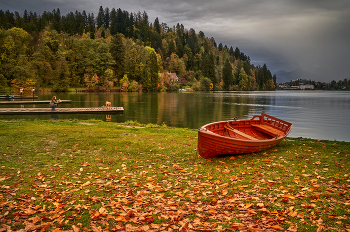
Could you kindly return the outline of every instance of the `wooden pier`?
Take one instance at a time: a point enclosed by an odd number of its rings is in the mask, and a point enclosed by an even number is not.
[[[109,114],[116,113],[123,113],[125,108],[121,107],[110,107],[110,110],[105,107],[80,108],[57,108],[54,110],[48,107],[46,108],[0,108],[0,115],[16,115],[23,114],[21,115],[27,114],[25,115],[34,114],[88,114],[105,113]]]
[[[40,101],[0,101],[0,105],[4,105],[17,104],[21,104],[19,105],[26,104],[49,104],[51,100],[44,100]],[[62,101],[58,104],[67,103],[72,103],[72,100],[60,100]]]
[[[0,95],[0,99],[32,99],[36,98],[34,99],[38,98],[38,96],[34,96],[18,95]]]

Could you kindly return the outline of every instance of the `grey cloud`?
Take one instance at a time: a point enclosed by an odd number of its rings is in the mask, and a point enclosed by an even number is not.
[[[26,9],[40,14],[44,11],[51,11],[59,7],[62,14],[77,10],[97,14],[100,6],[125,10],[133,13],[147,11],[151,23],[157,16],[161,22],[167,23],[171,27],[178,23],[183,24],[186,29],[194,28],[196,32],[203,31],[207,37],[214,37],[217,43],[240,48],[240,50],[250,57],[253,63],[263,65],[265,62],[272,72],[276,72],[281,69],[289,71],[300,67],[310,72],[327,74],[330,80],[350,79],[347,69],[350,58],[350,48],[348,44],[350,40],[350,32],[348,28],[350,24],[350,0],[285,0],[281,1],[271,0],[222,0],[218,1],[200,0],[175,1],[171,0],[130,0],[126,1],[104,0],[99,1],[81,0],[68,1],[60,0],[43,1],[35,0],[30,1],[24,0],[0,0],[0,8],[4,10],[17,11],[21,13]]]

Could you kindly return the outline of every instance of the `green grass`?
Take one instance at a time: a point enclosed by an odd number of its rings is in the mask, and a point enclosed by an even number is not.
[[[223,157],[206,161],[197,154],[197,130],[180,128],[171,128],[164,125],[142,125],[134,121],[118,124],[94,120],[84,121],[58,121],[22,120],[6,121],[2,120],[0,126],[0,227],[15,230],[25,229],[48,230],[58,229],[63,230],[123,230],[130,229],[147,231],[152,229],[158,231],[172,229],[176,231],[185,229],[194,231],[205,230],[247,230],[251,228],[266,230],[315,231],[320,228],[329,231],[350,231],[350,198],[349,193],[350,181],[349,174],[350,142],[325,141],[297,138],[288,138],[272,149],[258,153]]]

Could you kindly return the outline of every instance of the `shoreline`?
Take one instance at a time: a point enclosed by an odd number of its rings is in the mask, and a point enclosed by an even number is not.
[[[151,123],[147,124],[143,124],[136,121],[120,123],[121,122],[109,122],[97,119],[89,119],[85,120],[69,119],[1,119],[0,117],[0,121],[6,122],[21,121],[47,121],[68,122],[72,122],[81,121],[81,124],[86,124],[84,123],[90,124],[89,121],[105,123],[112,123],[116,126],[122,126],[133,128],[147,128],[147,125],[150,125],[152,127],[162,127],[166,126],[168,128],[172,128],[193,130],[197,131],[199,128],[198,129],[177,127],[171,127],[163,124],[161,125],[153,124]],[[293,140],[302,139],[318,141],[335,142],[339,142],[350,143],[350,141],[340,140],[320,139],[315,138],[299,137],[292,137],[288,136],[284,139],[287,140]],[[134,124],[138,126],[130,126],[126,125],[129,123]]]

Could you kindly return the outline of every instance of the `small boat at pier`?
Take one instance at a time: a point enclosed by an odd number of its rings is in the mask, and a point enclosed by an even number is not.
[[[221,155],[240,154],[257,152],[268,149],[275,146],[283,140],[290,132],[292,128],[292,124],[283,120],[277,118],[264,113],[260,115],[254,115],[250,120],[238,120],[222,121],[210,123],[203,126],[198,130],[198,149],[199,153],[203,158],[210,159]]]

